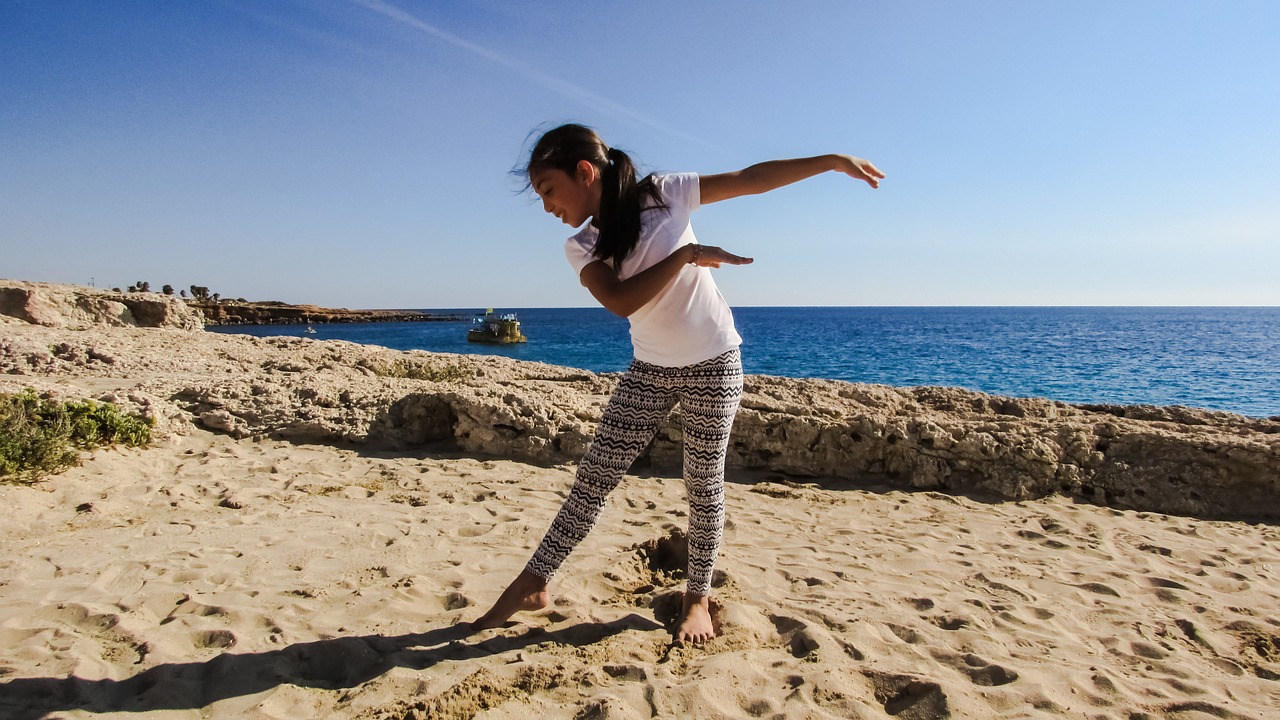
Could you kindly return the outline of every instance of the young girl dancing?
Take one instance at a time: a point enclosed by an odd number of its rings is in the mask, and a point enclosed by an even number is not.
[[[687,585],[676,641],[700,643],[715,636],[709,601],[711,579],[724,528],[724,467],[730,431],[743,388],[740,342],[729,307],[717,289],[709,268],[752,263],[752,259],[696,242],[689,217],[699,206],[745,195],[762,193],[832,170],[877,187],[884,176],[871,162],[843,154],[764,162],[736,172],[702,176],[695,174],[654,174],[639,181],[629,155],[605,145],[593,130],[571,123],[546,132],[535,144],[526,169],[530,186],[542,200],[544,210],[572,227],[586,226],[567,241],[564,251],[581,282],[606,309],[629,319],[635,358],[607,404],[594,438],[580,464],[570,493],[529,563],[473,627],[479,629],[501,626],[516,612],[542,609],[549,605],[548,580],[593,527],[607,497],[649,442],[677,401],[682,406],[684,478],[689,504]]]

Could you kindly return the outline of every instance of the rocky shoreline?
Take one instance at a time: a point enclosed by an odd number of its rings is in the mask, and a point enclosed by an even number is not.
[[[205,301],[188,301],[189,306],[202,313],[205,326],[321,324],[336,323],[455,321],[467,318],[454,314],[436,314],[410,310],[353,310],[342,308],[328,308],[311,305],[298,305],[275,302],[252,302],[246,303],[222,300],[216,303]]]
[[[454,314],[436,314],[413,310],[356,310],[277,302],[251,302],[236,300],[210,300],[182,299],[160,293],[131,292],[23,281],[0,280],[0,314],[35,324],[56,327],[83,325],[196,328],[206,326],[233,325],[319,324],[334,323],[456,321],[467,317]]]
[[[447,449],[548,465],[577,462],[585,448],[617,376],[502,358],[392,350],[343,342],[204,334],[198,316],[180,300],[160,296],[112,299],[74,286],[0,283],[0,299],[24,295],[26,303],[0,302],[8,321],[0,347],[0,390],[28,386],[63,394],[110,398],[140,407],[177,433],[194,424],[240,437],[277,437],[299,442],[346,442],[398,450],[434,444]],[[730,468],[814,478],[829,477],[1008,500],[1025,500],[1058,494],[1115,507],[1216,518],[1280,521],[1280,421],[1178,407],[1075,405],[1040,399],[1018,399],[940,387],[905,388],[749,375],[728,458]],[[665,423],[638,467],[679,467],[681,436],[678,411]],[[145,321],[163,331],[137,328]]]
[[[637,720],[652,717],[780,718],[1145,718],[1264,720],[1280,704],[1280,422],[1175,407],[1081,406],[931,387],[907,388],[750,375],[732,436],[725,487],[726,533],[712,581],[717,638],[697,647],[672,644],[684,581],[688,497],[681,478],[680,423],[674,416],[607,501],[599,522],[552,582],[552,606],[478,633],[469,626],[520,570],[561,506],[617,376],[497,357],[397,351],[342,341],[205,332],[197,314],[179,300],[101,295],[79,287],[0,284],[0,394],[31,388],[54,399],[102,399],[155,421],[151,446],[97,448],[78,466],[32,484],[1,484],[0,641],[0,717],[20,719],[153,712],[173,718],[524,718]]]

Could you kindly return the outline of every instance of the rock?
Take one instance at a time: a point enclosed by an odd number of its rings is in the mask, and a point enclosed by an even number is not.
[[[250,433],[246,429],[245,423],[226,410],[211,410],[200,414],[199,420],[202,425],[209,429],[225,432],[237,438],[247,437]]]
[[[76,329],[97,326],[167,327],[188,330],[203,329],[203,318],[178,298],[157,293],[124,293],[76,286],[5,280],[0,280],[0,314],[33,324],[49,327]]]
[[[266,338],[99,325],[72,332],[70,326],[27,322],[5,324],[0,340],[0,392],[31,387],[68,396],[121,398],[161,421],[157,431],[187,433],[192,423],[237,437],[270,436],[308,442],[350,442],[383,449],[434,447],[542,464],[576,463],[583,455],[617,376],[490,356],[395,351],[378,347],[286,337]],[[1280,422],[1188,408],[1074,405],[1046,400],[999,397],[953,388],[902,388],[749,375],[730,443],[728,467],[819,478],[826,477],[1021,501],[1060,494],[1117,507],[1214,518],[1280,520]],[[638,465],[678,473],[682,459],[679,409],[664,423]],[[20,304],[34,318],[72,294],[23,294]]]

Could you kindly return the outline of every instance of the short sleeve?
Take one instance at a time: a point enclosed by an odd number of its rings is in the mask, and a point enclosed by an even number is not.
[[[698,173],[672,173],[658,176],[658,187],[664,199],[671,209],[679,208],[686,213],[690,213],[700,207],[700,179]]]
[[[565,252],[567,260],[575,272],[575,276],[580,276],[586,266],[598,259],[594,256],[593,251],[596,243],[597,235],[593,228],[588,227],[568,239],[565,244]]]

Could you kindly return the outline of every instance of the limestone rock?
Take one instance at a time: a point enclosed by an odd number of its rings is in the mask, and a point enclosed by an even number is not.
[[[42,326],[75,329],[97,326],[169,327],[186,330],[203,329],[203,319],[180,299],[157,293],[124,293],[77,286],[5,280],[0,280],[0,315]]]
[[[28,322],[6,324],[0,336],[0,393],[27,386],[68,396],[121,399],[159,419],[158,432],[186,433],[195,424],[239,437],[272,436],[296,441],[354,443],[391,450],[433,447],[544,464],[576,463],[584,453],[617,377],[499,357],[399,351],[344,342],[287,337],[266,338],[131,327],[45,325]],[[1059,494],[1117,507],[1218,518],[1280,520],[1280,418],[1260,419],[1179,407],[1074,405],[1046,400],[999,397],[953,388],[904,388],[750,375],[730,443],[728,467],[818,478],[839,478],[903,488],[973,494],[999,500],[1024,500]],[[679,473],[682,458],[678,408],[660,429],[638,465]],[[23,295],[22,305],[31,317],[66,318],[41,305],[50,294]]]

